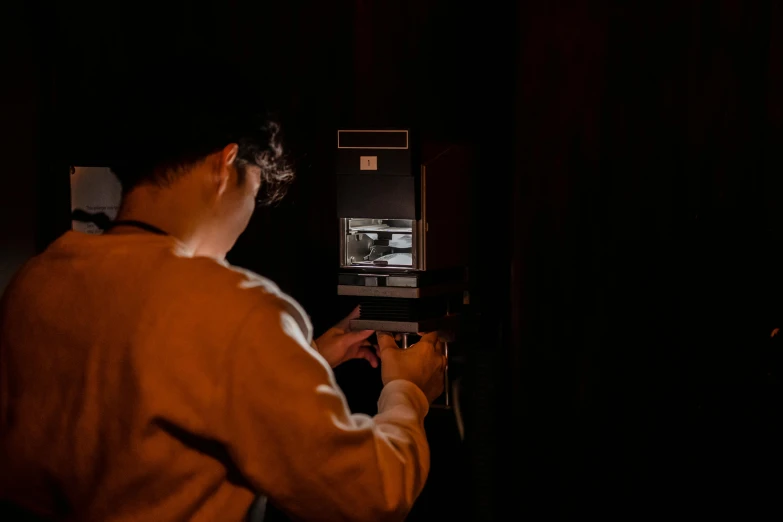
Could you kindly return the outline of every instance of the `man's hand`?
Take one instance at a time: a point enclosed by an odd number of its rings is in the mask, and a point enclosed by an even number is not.
[[[350,321],[359,317],[359,308],[357,307],[342,321],[314,341],[318,351],[326,360],[332,368],[351,359],[366,359],[375,369],[378,365],[378,357],[374,348],[367,338],[374,333],[373,330],[350,331],[349,326]]]
[[[379,347],[379,354],[382,361],[382,380],[384,385],[396,379],[402,379],[414,382],[423,392],[431,403],[444,392],[444,375],[447,363],[444,344],[440,341],[438,332],[433,332],[421,334],[421,340],[405,350],[400,349],[394,339],[389,333],[377,332]]]

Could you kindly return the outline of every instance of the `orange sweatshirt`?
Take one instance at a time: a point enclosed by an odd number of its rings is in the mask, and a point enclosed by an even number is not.
[[[70,231],[23,267],[5,293],[0,311],[0,497],[62,520],[97,521],[242,521],[256,494],[263,494],[294,519],[325,521],[369,521],[402,520],[422,488],[429,470],[429,450],[422,425],[429,405],[423,393],[410,381],[392,381],[382,390],[377,416],[352,415],[328,365],[312,346],[311,322],[299,305],[264,277],[208,259],[187,257],[175,239],[148,234],[90,236]]]

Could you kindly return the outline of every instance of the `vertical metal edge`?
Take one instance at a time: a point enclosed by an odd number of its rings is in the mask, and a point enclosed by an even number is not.
[[[444,399],[446,409],[451,407],[450,395],[450,391],[449,366],[449,345],[448,341],[444,341],[444,354],[445,358],[444,379],[444,391],[445,395]]]
[[[427,265],[426,260],[426,248],[427,222],[426,201],[427,197],[426,192],[426,166],[421,164],[420,187],[421,209],[420,220],[417,221],[416,227],[418,232],[417,237],[417,266],[419,270],[426,270]]]
[[[446,361],[444,371],[444,404],[433,403],[430,407],[431,409],[448,410],[454,410],[451,399],[451,381],[449,377],[449,370],[448,347],[448,341],[444,341],[444,354]]]
[[[421,235],[419,228],[419,220],[412,220],[412,224],[411,228],[412,232],[412,243],[416,245],[416,247],[412,252],[412,263],[411,268],[414,270],[419,270],[419,253],[421,249],[420,243],[420,239]]]
[[[340,217],[338,221],[341,236],[340,237],[340,261],[338,266],[342,268],[346,266],[346,246],[345,244],[347,232],[347,222],[348,218]]]

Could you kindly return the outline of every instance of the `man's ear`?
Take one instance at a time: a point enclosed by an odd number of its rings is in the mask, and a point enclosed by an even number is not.
[[[225,146],[219,153],[219,169],[218,190],[218,194],[222,194],[228,185],[231,175],[231,171],[237,156],[238,150],[238,146],[235,142]]]
[[[221,152],[221,158],[223,165],[228,166],[232,166],[236,159],[238,152],[238,144],[232,143],[225,146]]]

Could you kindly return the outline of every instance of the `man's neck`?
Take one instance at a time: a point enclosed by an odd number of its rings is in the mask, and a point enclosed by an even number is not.
[[[195,253],[200,245],[199,236],[199,213],[194,209],[185,208],[186,198],[178,197],[175,192],[169,189],[149,186],[141,186],[134,189],[123,198],[123,202],[117,217],[115,221],[134,221],[141,222],[161,230],[175,238],[186,247],[189,252]],[[110,233],[138,233],[140,229],[129,227],[118,226]]]

